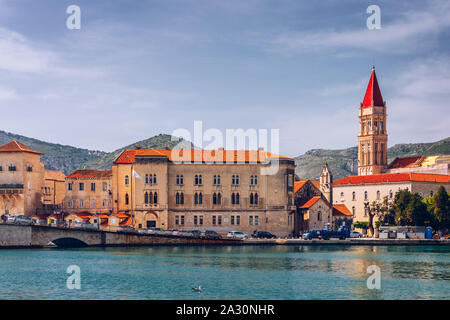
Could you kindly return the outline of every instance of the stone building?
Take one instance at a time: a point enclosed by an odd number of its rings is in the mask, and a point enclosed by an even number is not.
[[[45,173],[44,166],[40,159],[42,153],[32,149],[17,141],[14,140],[4,145],[0,146],[0,215],[17,215],[22,214],[30,216],[36,213],[36,211],[42,208],[42,196],[44,184],[44,177]]]
[[[292,234],[294,228],[293,217],[296,209],[293,202],[295,165],[293,159],[276,155],[263,151],[192,150],[142,149],[126,150],[115,160],[112,169],[113,212],[131,214],[136,228],[159,227],[166,229],[211,229],[223,234],[232,230],[240,231],[250,234],[256,230],[268,231],[280,236],[287,236]],[[267,174],[271,167],[278,163],[278,169],[272,174]]]
[[[60,211],[65,197],[65,174],[60,171],[52,170],[45,170],[44,175],[43,206],[44,212],[51,213],[55,211]]]
[[[433,195],[442,184],[448,191],[450,186],[449,166],[450,162],[450,156],[422,156],[402,158],[396,158],[391,164],[387,165],[387,145],[386,112],[386,102],[383,100],[375,72],[373,67],[372,72],[363,101],[360,105],[359,112],[358,157],[358,176],[350,176],[333,182],[333,205],[344,205],[350,210],[354,222],[369,222],[367,205],[375,201],[381,202],[386,195],[389,199],[393,199],[397,191],[405,189],[418,193],[423,197]],[[378,217],[374,217],[374,224]]]
[[[112,170],[98,170],[80,169],[67,176],[65,183],[65,196],[63,209],[65,213],[74,213],[85,212],[93,214],[108,213],[112,213]]]

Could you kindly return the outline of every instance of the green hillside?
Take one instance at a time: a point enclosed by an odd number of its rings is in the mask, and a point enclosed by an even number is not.
[[[13,140],[16,140],[38,151],[45,153],[41,158],[45,165],[46,169],[55,170],[60,170],[67,174],[82,166],[89,161],[96,161],[106,154],[104,153],[106,152],[83,149],[70,146],[50,143],[35,139],[26,137],[19,135],[6,132],[0,130],[0,146]]]
[[[327,162],[335,180],[349,175],[353,175],[357,174],[357,147],[352,147],[346,149],[336,150],[313,149],[295,158],[296,166],[297,164],[296,173],[300,179],[318,179],[320,175],[323,165]],[[397,157],[403,157],[423,155],[425,156],[434,155],[450,155],[450,137],[433,143],[399,144],[395,145],[388,149],[388,164]]]

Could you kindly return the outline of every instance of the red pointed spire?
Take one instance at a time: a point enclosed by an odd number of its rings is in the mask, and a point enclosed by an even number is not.
[[[384,102],[381,93],[375,72],[375,68],[374,65],[372,68],[372,72],[362,104],[362,107],[379,106],[384,106]]]

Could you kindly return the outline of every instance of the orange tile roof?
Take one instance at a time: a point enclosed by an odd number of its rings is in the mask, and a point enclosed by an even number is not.
[[[309,208],[313,205],[320,199],[322,198],[319,196],[316,196],[312,197],[305,202],[305,203],[298,207],[303,209],[305,208]]]
[[[262,163],[266,162],[271,158],[275,158],[291,160],[294,159],[264,151],[252,150],[209,150],[191,149],[187,150],[155,149],[134,149],[132,150],[126,150],[120,154],[114,162],[116,164],[129,164],[134,163],[136,156],[150,156],[167,158],[170,161],[177,162],[181,161],[186,162],[214,162],[221,161],[225,163],[228,162],[255,162]]]
[[[333,205],[333,215],[339,215],[352,216],[352,214],[347,207],[343,204],[335,204],[337,205]]]
[[[360,176],[351,176],[347,177],[334,181],[334,185],[361,184],[381,183],[404,182],[408,182],[412,181],[417,182],[431,182],[446,183],[450,183],[450,175],[427,174],[419,173],[396,173],[394,174],[383,174]]]
[[[314,186],[318,188],[320,191],[320,181],[318,180],[310,180]]]
[[[424,159],[424,157],[422,156],[418,156],[414,157],[411,157],[397,158],[390,164],[388,168],[390,169],[403,168],[408,168],[419,165]]]
[[[309,180],[307,179],[305,180],[295,181],[294,184],[294,193],[295,193],[305,185],[305,183]]]
[[[63,172],[55,170],[45,170],[44,177],[45,180],[49,180],[64,181],[66,176]]]
[[[99,178],[108,177],[112,176],[112,170],[102,170],[82,169],[78,169],[66,177],[69,178]]]
[[[42,153],[37,151],[15,140],[12,141],[1,146],[0,147],[0,152],[26,152],[38,154],[44,154]]]
[[[131,217],[128,217],[128,218],[121,222],[120,221],[120,226],[128,226],[132,225],[132,221]]]

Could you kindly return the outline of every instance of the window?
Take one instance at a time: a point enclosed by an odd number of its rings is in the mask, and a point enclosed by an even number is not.
[[[73,188],[73,183],[68,183],[68,189],[70,192]]]
[[[258,195],[256,192],[255,194],[251,193],[250,196],[250,205],[257,205],[258,203]]]
[[[176,178],[176,184],[179,185],[183,185],[184,183],[183,175],[177,175]]]
[[[344,201],[344,192],[341,192],[340,196],[340,200],[343,201]]]
[[[156,184],[157,184],[157,175],[155,174],[153,174],[153,182],[151,183]]]
[[[9,171],[16,171],[16,167],[15,164],[11,164],[8,168]]]
[[[393,191],[392,190],[393,189],[389,190],[389,198],[391,198],[392,200],[393,196]]]
[[[249,216],[249,225],[253,225],[253,216]]]
[[[236,204],[239,204],[240,202],[239,197],[240,199],[239,193],[236,193],[236,197],[235,201],[236,199]]]
[[[222,216],[218,216],[218,225],[221,225],[222,223]]]
[[[156,204],[158,203],[158,196],[156,191],[153,196],[153,203]]]
[[[254,219],[255,225],[257,226],[259,222],[258,220],[258,216],[255,216]]]
[[[356,199],[356,192],[352,192],[352,200],[355,201]]]
[[[185,221],[185,217],[184,216],[180,216],[180,221],[181,225],[184,225]]]
[[[26,171],[28,172],[32,172],[33,170],[32,166],[28,165],[27,166]]]
[[[144,197],[144,203],[147,204],[149,203],[149,197],[148,192],[145,192]],[[177,195],[178,197],[178,194]]]
[[[198,193],[195,193],[194,196],[194,204],[197,205],[198,203]]]
[[[216,205],[217,203],[217,194],[215,193],[213,193],[213,204]]]
[[[104,199],[102,202],[102,206],[105,207],[109,206],[108,205],[108,200]]]
[[[235,216],[231,216],[230,222],[232,226],[233,225],[235,224]]]
[[[146,174],[145,177],[145,184],[149,184],[149,174]]]
[[[79,189],[80,191],[84,191],[84,183],[79,183]]]
[[[236,225],[240,225],[240,216],[236,216]]]
[[[91,183],[91,191],[95,191],[95,183]]]
[[[197,185],[202,185],[202,175],[195,175],[194,180],[194,184]]]
[[[3,171],[3,169],[1,165],[0,166],[0,171]]]
[[[128,205],[129,203],[129,197],[128,192],[125,196],[125,204]]]
[[[216,225],[216,216],[212,216],[212,224],[215,225]]]
[[[250,205],[253,205],[254,197],[252,192],[250,195]]]
[[[73,203],[72,200],[69,200],[68,203],[68,207],[71,208],[73,207]]]
[[[250,184],[253,185],[257,185],[258,183],[258,177],[256,175],[252,175],[250,178]]]
[[[84,208],[84,200],[79,200],[79,208]]]
[[[364,193],[364,200],[368,200],[368,193],[366,190]]]
[[[364,212],[364,216],[367,216],[368,214],[368,207],[365,207]]]
[[[179,225],[179,216],[175,216],[175,224],[178,225]]]
[[[203,216],[199,216],[199,224],[202,225],[203,225]]]
[[[107,182],[103,182],[102,185],[102,189],[103,191],[107,191]]]
[[[231,199],[232,204],[239,204],[239,193],[233,193]]]
[[[194,216],[194,225],[197,225],[198,223],[198,217],[196,216]]]
[[[219,185],[221,184],[221,180],[220,175],[214,175],[213,178],[213,185]]]
[[[125,185],[128,185],[129,183],[129,177],[127,174],[125,177]]]
[[[239,185],[239,175],[233,175],[232,178],[232,185]]]
[[[322,214],[320,210],[317,215],[318,222],[319,221],[323,220],[322,219]]]
[[[355,216],[356,210],[354,205],[352,208],[352,215]]]
[[[377,194],[377,200],[380,200],[381,198],[381,193],[378,189]]]
[[[254,204],[257,205],[258,203],[258,195],[259,194],[255,193],[254,198]]]
[[[177,191],[176,196],[176,204],[180,204],[180,195]]]
[[[184,194],[182,191],[180,194],[180,204],[184,204]]]

